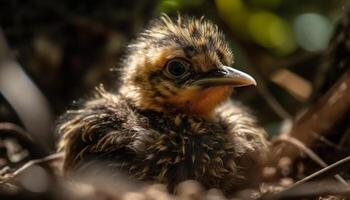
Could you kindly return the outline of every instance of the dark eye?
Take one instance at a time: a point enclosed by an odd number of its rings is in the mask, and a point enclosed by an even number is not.
[[[166,75],[167,75],[172,78],[180,78],[187,74],[188,70],[188,63],[182,60],[176,59],[169,61],[166,66]]]

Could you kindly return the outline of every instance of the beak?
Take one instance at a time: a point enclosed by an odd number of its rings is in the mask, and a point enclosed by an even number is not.
[[[232,68],[227,66],[223,66],[218,69],[211,71],[202,75],[194,82],[193,81],[193,85],[205,87],[220,86],[226,85],[229,86],[238,87],[252,85],[257,85],[257,84],[254,78],[246,73],[243,72]]]

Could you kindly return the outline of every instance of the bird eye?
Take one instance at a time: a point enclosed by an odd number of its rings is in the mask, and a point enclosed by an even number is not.
[[[189,64],[182,60],[176,59],[169,61],[166,66],[166,75],[167,75],[171,78],[180,78],[184,76],[188,71],[188,68]]]

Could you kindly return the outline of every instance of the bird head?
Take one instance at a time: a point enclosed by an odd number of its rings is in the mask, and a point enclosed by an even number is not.
[[[129,53],[123,63],[124,65],[122,77],[123,81],[121,91],[122,94],[135,103],[135,105],[142,109],[149,109],[161,112],[182,112],[190,114],[198,115],[202,117],[210,117],[216,106],[228,98],[231,92],[232,88],[250,85],[256,85],[255,81],[250,75],[229,66],[233,65],[233,56],[224,37],[223,33],[219,31],[217,26],[206,20],[190,18],[179,16],[175,19],[172,19],[165,14],[159,19],[153,21],[148,29],[141,33],[139,37],[133,44],[129,45]]]

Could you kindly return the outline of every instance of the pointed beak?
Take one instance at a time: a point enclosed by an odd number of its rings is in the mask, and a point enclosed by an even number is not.
[[[244,86],[255,85],[257,84],[254,78],[246,73],[243,72],[232,68],[227,66],[223,66],[218,69],[209,72],[202,75],[194,82],[193,81],[193,85],[204,87],[222,86],[225,85],[235,87],[240,87]]]

